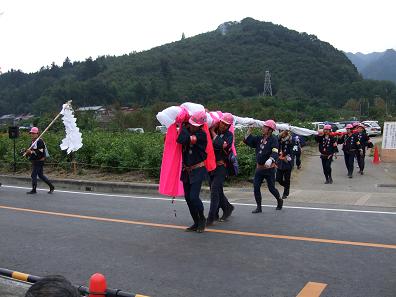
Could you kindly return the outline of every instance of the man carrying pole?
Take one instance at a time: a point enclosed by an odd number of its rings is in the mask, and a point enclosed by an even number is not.
[[[43,170],[44,163],[46,156],[46,146],[43,140],[39,136],[39,129],[33,126],[29,132],[32,138],[32,143],[30,147],[26,150],[25,155],[27,155],[32,163],[32,171],[31,175],[32,181],[32,190],[26,193],[29,194],[36,194],[37,182],[37,177],[44,181],[49,187],[49,194],[53,193],[55,188],[48,178],[44,175]]]

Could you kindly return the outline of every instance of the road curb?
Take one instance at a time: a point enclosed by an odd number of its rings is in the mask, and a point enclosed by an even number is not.
[[[87,192],[109,193],[126,194],[155,194],[159,195],[158,190],[159,185],[150,183],[140,183],[118,182],[83,180],[59,179],[51,179],[56,189],[60,189],[73,190]],[[31,179],[27,177],[20,177],[8,175],[0,175],[0,182],[4,184],[8,184],[12,185],[30,187],[31,183]],[[209,187],[202,187],[201,195],[205,198],[210,197],[210,192]],[[48,187],[43,182],[39,180],[39,187]]]

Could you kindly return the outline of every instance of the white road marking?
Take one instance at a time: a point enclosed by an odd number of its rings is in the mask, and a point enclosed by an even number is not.
[[[116,197],[123,198],[140,199],[151,200],[170,201],[174,200],[176,202],[185,202],[184,198],[174,198],[176,199],[161,197],[142,196],[130,195],[110,194],[102,193],[80,192],[76,191],[58,190],[54,191],[57,192],[71,194],[87,195],[92,196]],[[312,207],[294,206],[283,206],[283,208],[288,209],[314,210],[323,211],[347,212],[358,213],[381,214],[396,215],[396,212],[379,211],[363,210],[346,209],[328,208]],[[7,188],[21,189],[26,190],[30,190],[30,187],[23,187],[6,185],[2,185],[2,187]],[[255,207],[256,204],[243,203],[239,203],[233,202],[232,205]],[[264,207],[274,208],[275,204],[273,205],[261,205]],[[203,199],[203,203],[209,204],[211,202]],[[36,189],[39,191],[48,191],[48,189]]]

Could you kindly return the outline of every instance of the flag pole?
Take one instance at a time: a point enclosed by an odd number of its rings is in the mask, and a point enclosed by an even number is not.
[[[55,122],[60,116],[63,109],[62,110],[62,111],[57,114],[57,115],[51,122],[44,130],[39,136],[31,145],[29,148],[30,149],[35,145],[40,138],[42,138],[42,137]],[[72,100],[70,100],[65,103],[68,107],[70,107]],[[26,151],[23,155],[23,157],[26,156]]]

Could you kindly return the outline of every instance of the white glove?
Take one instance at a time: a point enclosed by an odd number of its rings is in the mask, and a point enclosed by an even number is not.
[[[271,160],[273,159],[269,159],[265,162],[265,166],[268,167],[270,167],[273,161]]]

